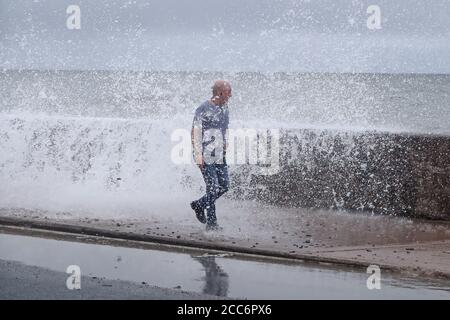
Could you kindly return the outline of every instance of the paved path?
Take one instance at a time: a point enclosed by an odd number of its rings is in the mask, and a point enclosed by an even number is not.
[[[162,299],[167,300],[178,299],[187,300],[194,299],[203,300],[218,299],[218,297],[214,296],[157,287],[144,284],[139,284],[125,281],[104,279],[93,277],[82,276],[81,281],[81,290],[69,290],[66,286],[66,281],[69,275],[62,272],[58,272],[35,266],[29,266],[16,262],[0,260],[0,282],[1,286],[0,295],[0,299],[40,299],[51,300],[62,299],[67,300],[90,299]]]
[[[149,211],[147,217],[109,218],[107,214],[96,216],[79,214],[17,209],[0,209],[0,223],[35,227],[61,231],[103,235],[110,237],[199,247],[254,254],[363,266],[374,264],[386,269],[402,272],[406,274],[450,278],[450,223],[441,221],[427,221],[388,216],[374,216],[370,214],[315,210],[277,208],[254,203],[246,203],[223,200],[219,208],[219,220],[224,228],[221,232],[204,232],[204,226],[195,220],[193,212],[187,209],[185,214],[174,217]]]

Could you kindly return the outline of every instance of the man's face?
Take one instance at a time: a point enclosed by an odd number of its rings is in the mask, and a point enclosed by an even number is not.
[[[232,92],[231,87],[227,86],[219,93],[220,103],[225,105],[232,96]]]

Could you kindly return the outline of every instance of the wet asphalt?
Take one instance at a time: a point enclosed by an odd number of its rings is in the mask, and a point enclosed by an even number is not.
[[[1,227],[0,232],[0,299],[204,299],[242,298],[253,299],[450,299],[450,283],[443,281],[409,279],[382,271],[381,289],[369,290],[366,284],[369,274],[363,269],[280,259],[270,259],[227,252],[218,252],[188,248],[110,239],[88,236],[29,230],[22,228]],[[70,290],[65,283],[70,275],[66,272],[69,265],[78,265],[81,273],[80,290]]]
[[[87,300],[138,299],[157,300],[155,299],[172,300],[206,300],[216,299],[216,297],[173,289],[157,287],[133,282],[85,276],[81,276],[81,282],[80,289],[69,290],[66,285],[68,274],[47,269],[35,266],[31,266],[18,262],[0,260],[0,282],[1,286],[0,295],[0,299],[60,300]]]

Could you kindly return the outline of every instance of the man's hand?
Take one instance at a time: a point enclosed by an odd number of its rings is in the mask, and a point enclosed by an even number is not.
[[[203,155],[199,155],[195,157],[195,162],[200,169],[203,170],[204,164],[204,160],[202,156]]]

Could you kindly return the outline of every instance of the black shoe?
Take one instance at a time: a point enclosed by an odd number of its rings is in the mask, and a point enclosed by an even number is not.
[[[205,224],[206,222],[206,217],[204,211],[204,209],[199,205],[198,201],[192,201],[190,205],[193,210],[194,210],[196,214],[196,218],[202,223]]]
[[[206,224],[206,231],[221,231],[224,229],[221,227],[216,223],[212,224]]]

